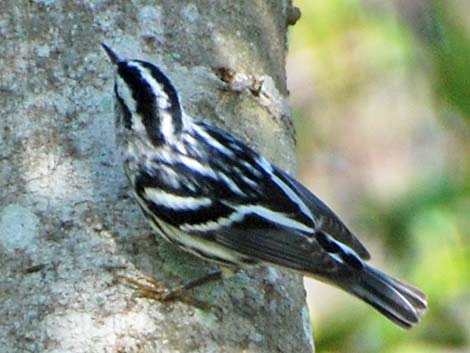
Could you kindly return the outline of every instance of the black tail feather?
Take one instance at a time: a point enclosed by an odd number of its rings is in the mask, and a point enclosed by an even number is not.
[[[408,329],[419,323],[421,317],[427,309],[426,297],[423,292],[411,285],[393,278],[382,272],[367,265],[365,265],[359,276],[335,283],[345,290],[365,301],[393,322],[402,327]]]

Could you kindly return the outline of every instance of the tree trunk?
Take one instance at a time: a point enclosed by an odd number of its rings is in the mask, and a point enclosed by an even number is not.
[[[287,23],[293,11],[288,0],[251,1],[163,0],[155,4],[142,0],[128,1],[2,0],[0,4],[0,79],[0,352],[311,352],[313,347],[301,276],[273,269],[244,271],[229,279],[195,290],[194,297],[210,304],[210,310],[201,310],[183,302],[162,303],[136,297],[132,288],[116,278],[120,275],[135,277],[146,275],[171,286],[183,283],[211,270],[214,266],[174,248],[153,234],[131,198],[115,146],[112,105],[113,70],[99,43],[108,43],[123,57],[147,59],[162,66],[173,79],[188,113],[208,120],[237,135],[274,162],[290,171],[294,169],[294,136],[288,109],[284,67]]]

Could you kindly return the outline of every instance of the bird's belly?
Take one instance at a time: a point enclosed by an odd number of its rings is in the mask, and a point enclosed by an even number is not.
[[[153,229],[166,240],[176,245],[184,250],[206,260],[217,263],[221,265],[233,267],[251,267],[257,264],[256,260],[241,254],[215,242],[214,240],[208,240],[196,235],[190,235],[163,221],[153,218],[153,222],[150,222]]]

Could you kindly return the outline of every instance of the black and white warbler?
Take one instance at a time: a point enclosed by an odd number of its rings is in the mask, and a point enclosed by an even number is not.
[[[362,299],[398,325],[408,329],[416,324],[427,307],[425,295],[418,289],[391,277],[370,266],[365,262],[370,257],[368,251],[329,208],[313,194],[285,172],[273,165],[236,138],[209,123],[189,117],[183,110],[178,93],[168,77],[157,66],[145,61],[120,59],[107,45],[102,45],[115,66],[116,74],[114,89],[117,139],[123,154],[125,172],[139,206],[156,232],[185,250],[204,258],[226,266],[237,268],[274,265],[298,271],[334,285]]]

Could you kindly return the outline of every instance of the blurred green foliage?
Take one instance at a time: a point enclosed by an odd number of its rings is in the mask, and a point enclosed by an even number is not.
[[[470,4],[460,1],[422,1],[396,2],[397,8],[386,1],[334,0],[297,0],[293,3],[302,10],[302,18],[291,30],[290,56],[296,61],[288,75],[300,77],[300,82],[291,82],[290,87],[299,141],[299,156],[300,174],[316,177],[318,182],[338,178],[335,173],[346,179],[350,189],[338,188],[342,192],[353,196],[355,208],[347,208],[346,218],[354,220],[352,228],[359,228],[377,236],[387,270],[419,285],[428,295],[430,309],[420,325],[410,332],[398,329],[372,310],[364,310],[348,301],[321,316],[321,322],[314,319],[316,352],[387,352],[391,353],[470,352],[470,102],[470,27],[463,13],[470,13]],[[379,196],[369,187],[368,162],[364,162],[358,176],[354,161],[364,161],[364,155],[379,148],[361,148],[372,141],[350,138],[354,131],[349,126],[371,126],[370,136],[376,134],[377,121],[394,113],[389,111],[380,111],[381,103],[372,114],[376,120],[361,122],[358,117],[371,108],[357,102],[359,96],[374,95],[383,82],[393,82],[394,77],[407,83],[396,85],[401,96],[419,97],[424,88],[423,98],[403,102],[397,97],[397,115],[401,104],[412,104],[404,113],[405,129],[399,124],[400,138],[395,149],[379,151],[385,158],[399,159],[404,148],[410,156],[418,149],[421,154],[405,168],[390,168],[401,182],[399,191]],[[318,160],[311,155],[338,152],[351,162],[338,172],[318,172]],[[312,97],[305,99],[296,97],[296,90],[302,91],[305,80]],[[383,99],[395,99],[393,93]],[[355,124],[346,122],[351,116]],[[390,175],[389,170],[380,175]]]
[[[459,110],[463,118],[470,120],[470,33],[463,28],[464,21],[468,22],[469,13],[467,11],[467,17],[461,17],[456,14],[454,9],[450,8],[445,2],[435,1],[433,8],[436,18],[436,26],[438,26],[438,32],[433,40],[429,40],[428,43],[435,69],[435,77],[437,88],[437,93],[439,97],[446,99],[451,106]]]

